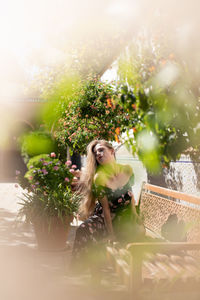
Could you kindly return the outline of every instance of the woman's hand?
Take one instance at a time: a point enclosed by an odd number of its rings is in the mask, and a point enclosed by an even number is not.
[[[74,175],[74,176],[72,180],[71,187],[72,187],[72,191],[76,191],[78,188],[80,181],[81,171],[79,170],[74,170],[70,172]]]

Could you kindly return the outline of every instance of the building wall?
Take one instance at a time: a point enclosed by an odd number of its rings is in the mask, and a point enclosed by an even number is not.
[[[200,182],[200,178],[198,170],[200,170],[200,162],[191,161],[191,160],[190,156],[186,155],[182,155],[179,161],[173,162],[170,163],[170,167],[168,171],[166,169],[165,174],[165,180],[168,187],[188,194],[192,194],[198,196],[200,196],[200,188],[199,184]]]
[[[119,148],[119,149],[116,153],[116,158],[117,162],[123,164],[127,164],[131,166],[133,170],[134,174],[134,184],[132,188],[136,202],[138,201],[142,184],[144,181],[147,182],[147,173],[145,168],[142,163],[137,157],[133,157],[128,151],[125,146],[123,146]]]
[[[169,169],[163,169],[162,174],[153,177],[148,174],[146,170],[141,161],[137,157],[133,157],[127,150],[123,145],[116,154],[117,162],[124,164],[129,164],[133,169],[135,176],[135,183],[133,187],[133,191],[135,194],[136,201],[138,199],[140,188],[141,190],[141,185],[143,181],[147,182],[161,186],[165,186],[165,187],[189,194],[194,194],[192,195],[200,196],[200,162],[191,161],[190,156],[182,155],[179,161],[169,163],[171,164]]]

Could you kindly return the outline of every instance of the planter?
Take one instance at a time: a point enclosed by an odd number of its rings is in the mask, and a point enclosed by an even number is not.
[[[39,220],[38,219],[33,222],[33,225],[39,250],[46,251],[60,251],[65,249],[69,231],[70,227],[70,222],[72,222],[73,218],[73,216],[66,216],[62,222],[59,217],[51,217],[50,223],[50,227],[48,222],[44,220],[43,219]]]

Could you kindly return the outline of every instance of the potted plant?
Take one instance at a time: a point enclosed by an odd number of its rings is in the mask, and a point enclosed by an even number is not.
[[[72,165],[70,161],[63,163],[57,159],[55,153],[51,153],[51,155],[45,154],[36,156],[29,160],[27,166],[28,170],[24,177],[20,177],[20,174],[17,174],[19,183],[25,190],[21,203],[21,208],[18,215],[25,218],[26,222],[33,224],[39,249],[42,250],[61,250],[65,248],[70,224],[79,207],[80,195],[71,191],[71,184],[73,177],[73,172],[76,166]]]

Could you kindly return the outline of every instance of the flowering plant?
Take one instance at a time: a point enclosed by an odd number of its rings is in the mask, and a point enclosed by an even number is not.
[[[57,189],[58,185],[62,185],[60,186],[64,189],[67,185],[69,188],[73,177],[72,171],[77,167],[75,165],[71,165],[71,161],[67,161],[66,163],[61,162],[60,160],[56,158],[56,154],[54,152],[49,155],[48,154],[44,154],[36,156],[29,160],[28,165],[27,163],[28,170],[24,176],[27,180],[29,184],[29,190],[34,191],[39,191],[43,193],[43,194],[47,194],[51,191]]]
[[[25,216],[27,221],[32,221],[40,216],[48,217],[57,216],[62,219],[65,215],[73,215],[78,209],[80,199],[80,195],[72,192],[71,187],[73,176],[73,172],[76,166],[72,165],[71,161],[62,162],[56,158],[56,154],[54,152],[49,155],[47,154],[41,154],[30,159],[27,165],[28,170],[23,178],[18,171],[16,172],[19,183],[22,187],[28,191],[23,194],[24,196],[21,203],[22,207],[19,214]]]
[[[43,194],[39,191],[32,193],[25,193],[21,203],[22,207],[19,211],[19,216],[21,217],[25,216],[26,222],[32,223],[38,220],[39,222],[43,221],[47,221],[48,224],[51,225],[51,217],[58,217],[64,224],[64,218],[67,216],[72,216],[78,210],[80,199],[80,195],[74,193],[72,194],[71,190],[68,186],[64,191],[60,184],[56,190],[52,190],[47,194]]]
[[[81,89],[78,93],[78,101],[72,101],[67,108],[63,111],[62,117],[58,120],[58,126],[55,132],[56,139],[60,147],[68,145],[72,152],[76,152],[80,154],[85,154],[88,143],[95,139],[103,139],[112,141],[115,140],[119,143],[119,134],[125,130],[125,128],[128,124],[128,115],[124,110],[123,106],[119,100],[118,92],[112,84],[104,83],[96,79],[92,79],[87,81],[83,84]]]

